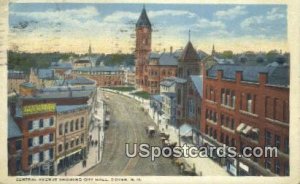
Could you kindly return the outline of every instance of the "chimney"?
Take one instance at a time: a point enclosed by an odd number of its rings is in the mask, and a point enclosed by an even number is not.
[[[239,83],[241,83],[239,82],[243,80],[242,77],[243,72],[241,71],[236,71],[236,82]]]
[[[223,76],[223,70],[219,69],[221,70],[217,70],[217,78],[218,80],[222,80]]]
[[[265,85],[267,83],[268,77],[268,73],[266,72],[260,72],[259,75],[259,84],[261,85]]]
[[[174,53],[173,52],[173,47],[171,45],[170,50],[170,54]]]

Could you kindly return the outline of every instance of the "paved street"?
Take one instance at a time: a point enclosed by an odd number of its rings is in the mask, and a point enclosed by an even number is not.
[[[142,112],[139,105],[135,100],[120,95],[109,93],[107,93],[110,99],[106,101],[111,110],[111,121],[108,129],[106,130],[105,135],[104,151],[101,163],[96,166],[84,174],[85,176],[104,175],[151,175],[155,176],[160,175],[179,175],[177,167],[171,163],[171,160],[167,158],[158,158],[153,162],[148,158],[142,158],[138,157],[134,158],[127,158],[125,154],[125,143],[147,143],[151,145],[161,145],[160,138],[157,136],[149,139],[145,132],[145,126],[150,125],[154,125],[150,117]]]

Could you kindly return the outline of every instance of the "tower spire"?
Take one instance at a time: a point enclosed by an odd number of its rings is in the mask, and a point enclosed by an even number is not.
[[[189,28],[189,39],[188,39],[190,43],[191,32]]]

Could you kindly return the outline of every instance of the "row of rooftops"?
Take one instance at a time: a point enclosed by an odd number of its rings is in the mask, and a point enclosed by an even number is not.
[[[124,71],[119,67],[115,66],[102,66],[100,67],[84,67],[75,69],[72,71],[88,72],[120,72]]]
[[[211,78],[216,78],[219,70],[223,71],[223,79],[232,80],[236,80],[236,75],[237,71],[242,72],[242,81],[250,82],[259,83],[259,73],[263,73],[267,74],[267,84],[271,85],[280,86],[289,86],[289,66],[275,66],[277,67],[271,66],[247,66],[233,65],[221,64],[223,65],[218,64],[220,65],[215,65],[211,67],[211,68],[207,70],[207,76]]]

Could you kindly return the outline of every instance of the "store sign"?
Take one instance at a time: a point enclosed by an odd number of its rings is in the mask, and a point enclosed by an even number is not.
[[[56,104],[52,103],[49,103],[45,104],[41,104],[31,105],[23,106],[23,115],[29,115],[42,113],[51,112],[55,112],[56,108]]]

